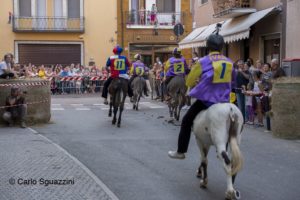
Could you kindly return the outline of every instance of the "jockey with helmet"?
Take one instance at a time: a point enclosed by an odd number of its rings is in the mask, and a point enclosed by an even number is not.
[[[123,50],[120,46],[117,45],[113,50],[114,55],[109,57],[107,61],[106,66],[110,72],[110,76],[106,81],[104,84],[103,90],[102,92],[102,96],[104,99],[104,104],[108,104],[107,98],[108,94],[108,88],[111,82],[114,78],[120,78],[129,79],[127,72],[129,69],[130,64],[127,58],[126,57],[121,55],[121,54]],[[132,97],[133,96],[132,92],[131,87],[128,87],[128,93],[129,97]]]
[[[174,48],[173,53],[173,57],[170,58],[166,63],[164,68],[165,74],[165,88],[167,88],[167,86],[170,82],[175,76],[180,76],[184,77],[188,74],[189,70],[188,66],[185,59],[181,54],[181,50],[178,48]]]
[[[206,109],[210,106],[217,103],[226,103],[230,102],[230,95],[232,87],[235,77],[235,71],[233,66],[233,62],[228,58],[221,54],[222,49],[224,44],[224,39],[219,33],[219,26],[217,26],[217,32],[215,35],[214,33],[209,36],[207,40],[207,47],[209,51],[209,55],[199,59],[193,67],[191,71],[186,80],[186,85],[191,88],[193,87],[189,94],[192,97],[196,99],[195,103],[192,105],[185,115],[182,120],[181,129],[179,134],[177,151],[169,151],[168,153],[169,157],[177,159],[184,159],[187,151],[191,134],[191,129],[193,125],[193,121],[200,112]]]
[[[131,84],[134,79],[135,78],[139,76],[144,76],[149,72],[149,68],[145,66],[145,65],[142,61],[142,56],[140,54],[136,54],[134,57],[135,62],[133,62],[130,71],[131,77],[129,81],[129,85],[131,88]],[[148,96],[147,92],[147,88],[146,83],[144,87],[144,92],[146,96]]]

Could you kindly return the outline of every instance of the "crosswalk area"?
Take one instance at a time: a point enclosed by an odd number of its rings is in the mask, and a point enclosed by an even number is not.
[[[86,104],[57,104],[53,103],[52,105],[51,103],[51,110],[54,111],[63,111],[68,110],[83,111],[102,110],[109,110],[109,106],[102,103]],[[141,109],[160,109],[167,108],[167,105],[160,104],[151,102],[140,102],[139,107]],[[131,107],[133,107],[131,103],[125,103],[125,109],[134,109]]]

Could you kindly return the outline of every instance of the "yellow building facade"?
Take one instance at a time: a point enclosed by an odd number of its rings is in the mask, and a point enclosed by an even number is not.
[[[117,0],[111,0],[107,1],[101,0],[10,0],[8,1],[2,1],[0,9],[1,13],[0,18],[0,56],[11,51],[15,56],[15,61],[22,64],[47,64],[51,65],[58,64],[68,65],[72,63],[80,63],[87,66],[91,61],[95,62],[97,66],[104,66],[107,58],[112,54],[112,50],[117,40],[117,10],[116,8]]]
[[[144,62],[149,66],[154,64],[157,57],[159,57],[162,62],[172,55],[172,50],[176,47],[178,47],[178,42],[192,31],[192,7],[190,0],[117,0],[117,10],[121,12],[117,12],[118,30],[118,44],[124,47],[124,54],[133,60],[134,55],[138,53],[142,55]],[[184,30],[183,34],[178,39],[173,30],[175,25],[182,24]],[[183,50],[183,54],[187,59],[191,58],[191,49]]]

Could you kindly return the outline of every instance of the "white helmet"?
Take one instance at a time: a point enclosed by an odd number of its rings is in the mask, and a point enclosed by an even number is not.
[[[134,57],[135,60],[141,60],[141,55],[140,54],[136,54]]]

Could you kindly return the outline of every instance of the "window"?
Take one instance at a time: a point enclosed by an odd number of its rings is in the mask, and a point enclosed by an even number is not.
[[[158,12],[172,13],[175,12],[175,0],[158,0],[156,1],[157,3]]]
[[[19,0],[19,13],[20,17],[31,17],[31,0]]]
[[[68,0],[68,18],[80,18],[80,0]]]
[[[198,5],[200,5],[204,4],[208,2],[208,0],[198,0]]]

